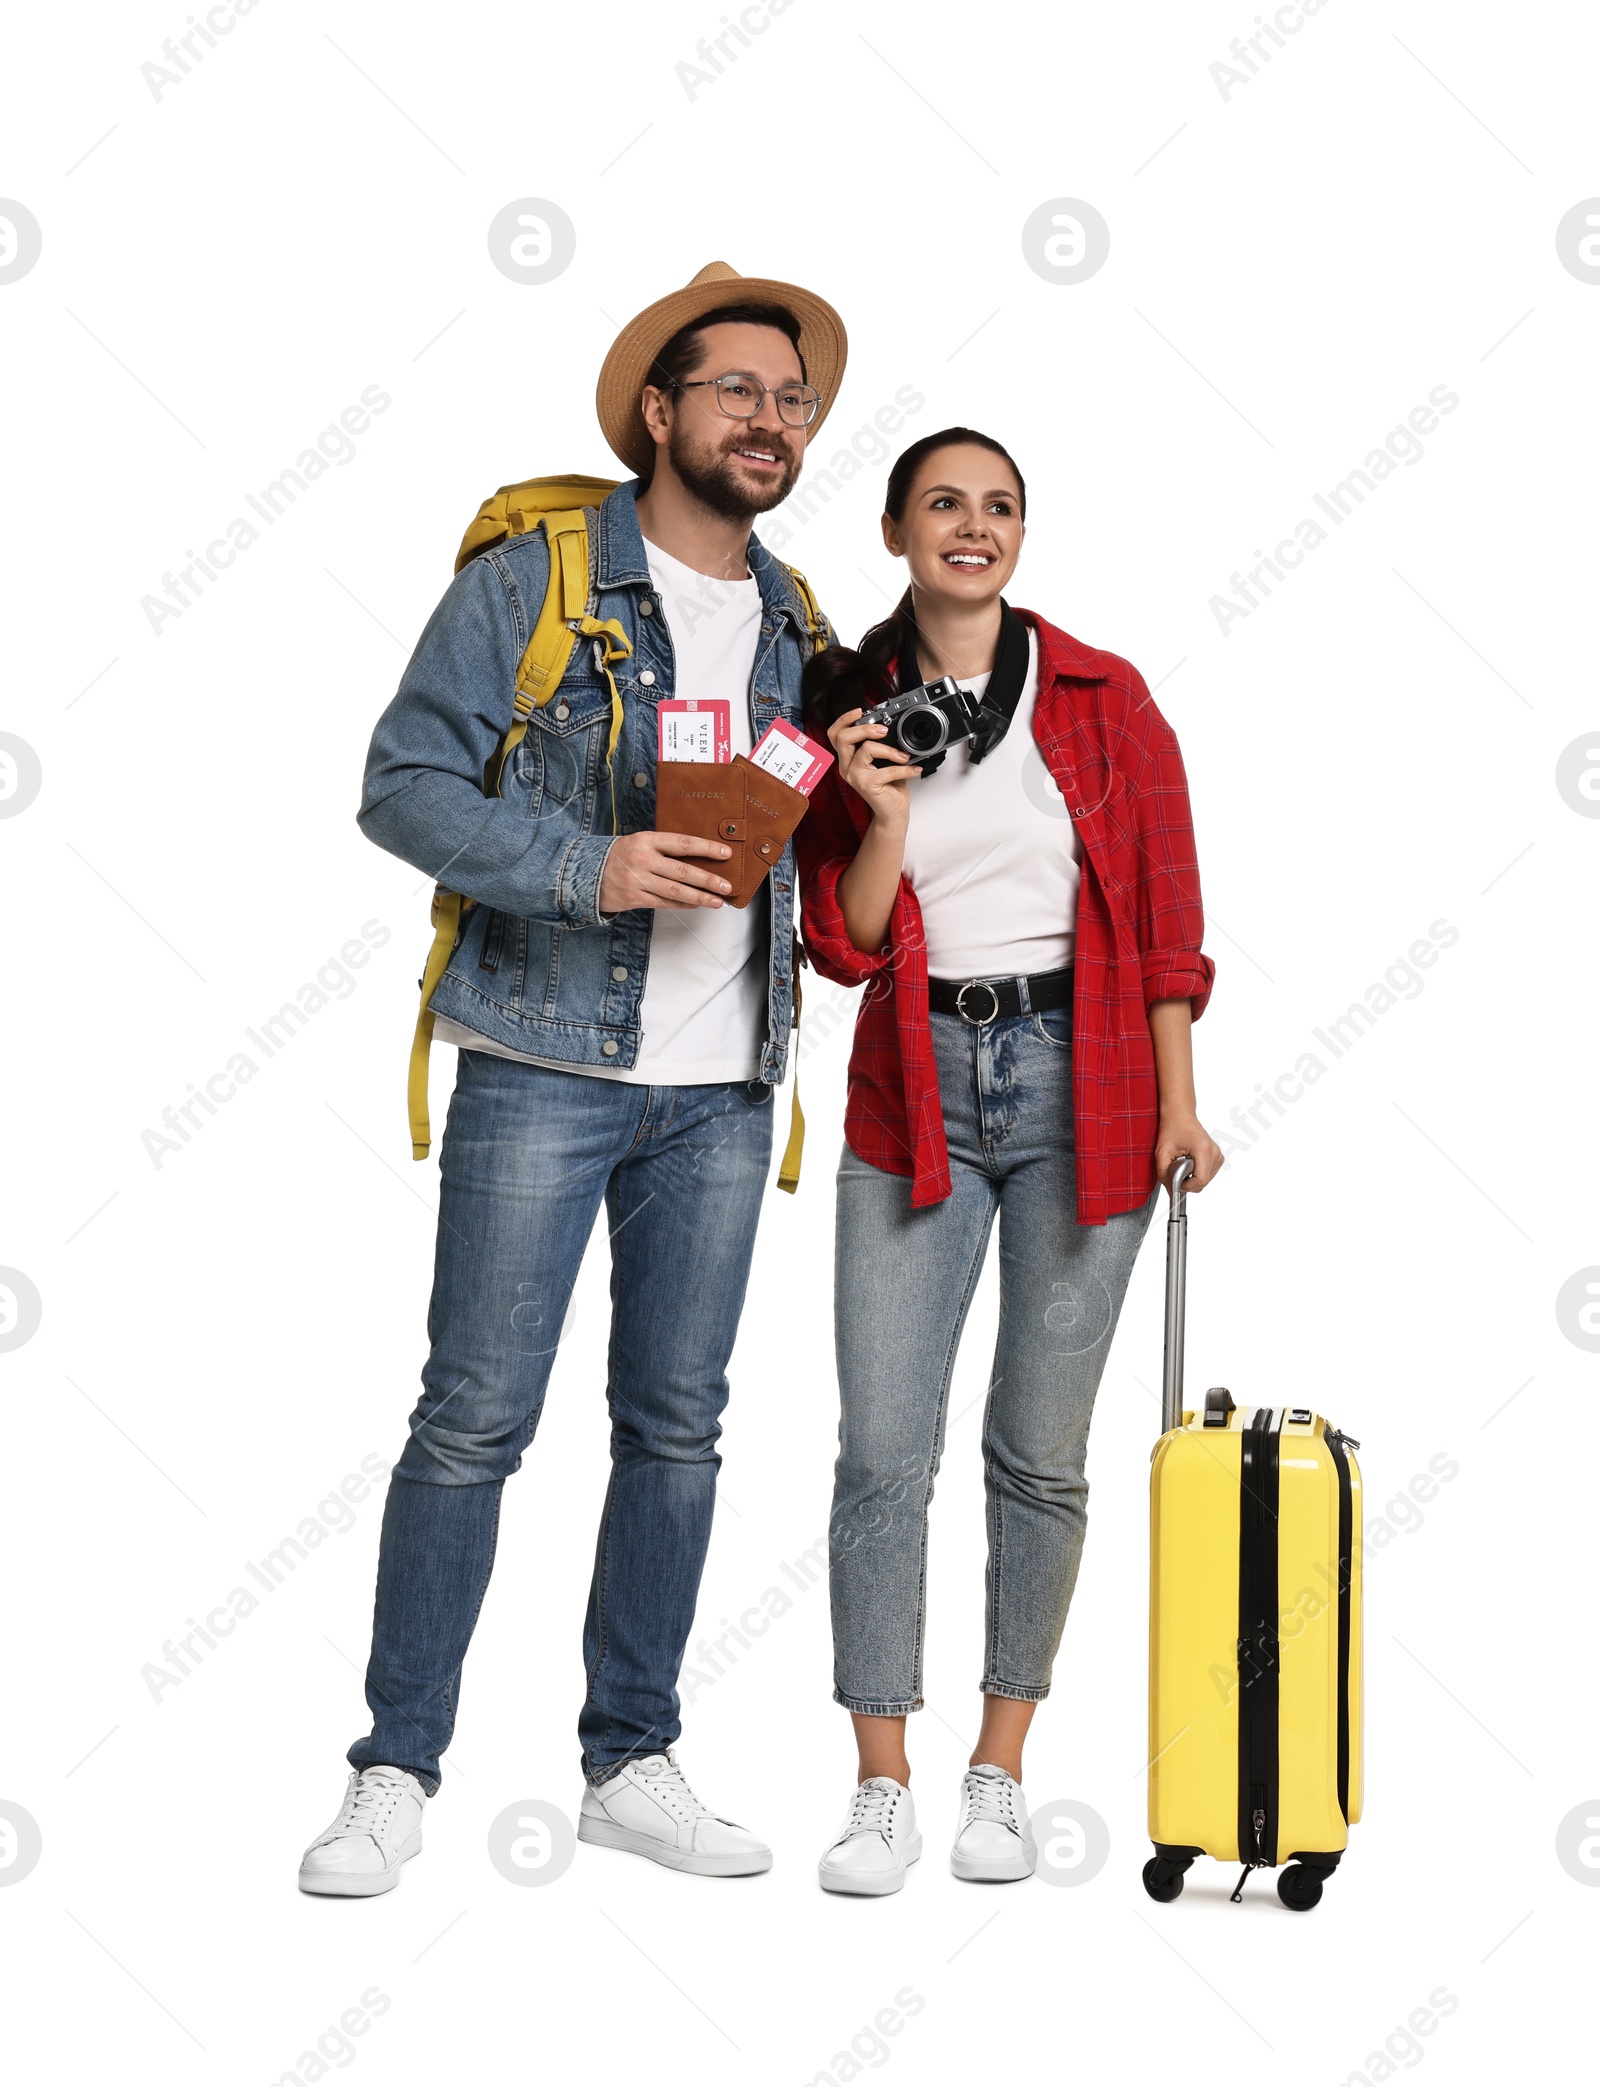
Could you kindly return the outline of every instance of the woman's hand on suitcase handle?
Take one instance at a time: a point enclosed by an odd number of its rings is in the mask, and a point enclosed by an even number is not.
[[[1163,1111],[1159,1120],[1155,1165],[1158,1179],[1164,1183],[1169,1180],[1173,1166],[1180,1155],[1189,1155],[1194,1171],[1185,1184],[1185,1194],[1200,1192],[1220,1171],[1225,1157],[1192,1111]]]

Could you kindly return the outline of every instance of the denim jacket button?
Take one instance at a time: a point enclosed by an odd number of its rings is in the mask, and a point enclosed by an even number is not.
[[[646,771],[635,771],[632,778],[633,786],[638,789],[647,788],[649,779]]]
[[[606,1040],[601,1046],[602,1054],[608,1057],[612,1057],[618,1054],[620,1046],[613,1040]]]
[[[639,674],[638,679],[641,686],[650,687],[654,685],[656,678],[652,670],[646,669]]]
[[[619,965],[613,967],[611,973],[612,981],[620,983],[626,981],[629,975],[626,966]]]
[[[570,715],[570,707],[566,702],[558,704],[554,713],[557,720],[564,722]]]
[[[643,595],[639,603],[639,613],[643,616],[651,616],[654,611],[653,601],[649,595]]]

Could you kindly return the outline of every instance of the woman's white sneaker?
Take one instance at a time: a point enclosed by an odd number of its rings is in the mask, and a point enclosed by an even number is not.
[[[1017,1881],[1033,1875],[1036,1864],[1036,1848],[1021,1787],[1006,1771],[989,1763],[969,1767],[963,1780],[959,1823],[950,1863],[955,1876],[966,1881]]]
[[[889,1777],[873,1777],[857,1785],[841,1830],[818,1863],[819,1882],[824,1890],[854,1895],[886,1895],[902,1889],[908,1866],[919,1859],[923,1850],[910,1791]]]
[[[398,1884],[401,1865],[421,1851],[421,1817],[427,1794],[415,1776],[394,1766],[378,1765],[351,1774],[343,1806],[333,1822],[304,1853],[298,1879],[300,1890],[324,1895],[367,1896],[390,1891]]]
[[[585,1788],[576,1835],[580,1841],[632,1852],[682,1872],[710,1876],[736,1876],[763,1873],[772,1867],[772,1850],[750,1831],[711,1812],[691,1791],[672,1751],[629,1763],[607,1784]]]

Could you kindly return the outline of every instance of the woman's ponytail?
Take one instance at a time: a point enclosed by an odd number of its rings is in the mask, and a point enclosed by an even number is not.
[[[869,707],[894,693],[890,671],[899,649],[902,619],[911,612],[910,589],[889,616],[867,631],[857,648],[834,646],[807,661],[802,677],[803,713],[815,729],[823,732],[843,714],[853,709]]]

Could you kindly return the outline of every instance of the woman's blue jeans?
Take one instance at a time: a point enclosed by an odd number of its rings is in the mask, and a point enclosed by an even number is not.
[[[930,1015],[954,1189],[944,1202],[913,1211],[910,1180],[870,1166],[845,1148],[838,1177],[835,1333],[843,1408],[829,1543],[836,1700],[858,1714],[898,1715],[922,1708],[928,1508],[941,1458],[952,1367],[997,1214],[1000,1234],[1000,1329],[982,1427],[989,1551],[982,1691],[1031,1702],[1046,1696],[1077,1573],[1086,1521],[1085,1457],[1092,1409],[1131,1270],[1158,1198],[1095,1228],[1076,1223],[1069,1009],[969,1025],[957,1015]]]
[[[584,1632],[587,1693],[579,1723],[585,1776],[602,1783],[628,1760],[663,1751],[679,1734],[677,1678],[690,1629],[713,1516],[726,1370],[742,1309],[771,1147],[772,1090],[752,1082],[673,1088],[622,1084],[462,1050],[442,1148],[440,1214],[424,1388],[390,1484],[383,1521],[367,1699],[374,1729],[349,1750],[351,1765],[395,1764],[435,1791],[457,1712],[461,1669],[493,1566],[502,1485],[532,1441],[584,1250],[603,1204],[610,1238],[612,1314],[607,1393],[611,1419],[611,1464]]]

